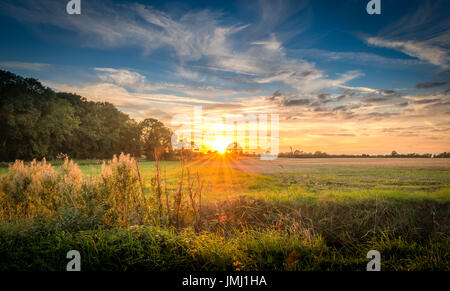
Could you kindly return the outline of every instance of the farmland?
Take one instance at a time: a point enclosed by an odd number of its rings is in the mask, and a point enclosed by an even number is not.
[[[450,196],[450,161],[446,159],[279,159],[272,161],[261,161],[255,158],[229,159],[221,154],[207,159],[181,162],[139,162],[135,168],[134,159],[123,157],[102,168],[101,161],[78,161],[79,165],[55,163],[54,167],[37,163],[32,171],[25,165],[19,169],[1,168],[2,221],[0,225],[0,255],[4,260],[0,269],[64,270],[66,262],[65,255],[69,249],[79,250],[83,259],[83,270],[365,270],[367,262],[366,253],[373,249],[381,252],[383,270],[449,270]],[[50,186],[36,190],[21,190],[22,193],[54,195],[54,201],[37,203],[13,196],[15,186],[28,176],[33,180],[46,181]],[[51,172],[50,178],[33,177],[44,169]],[[66,201],[61,195],[73,197],[72,201]],[[61,181],[71,186],[61,188]]]

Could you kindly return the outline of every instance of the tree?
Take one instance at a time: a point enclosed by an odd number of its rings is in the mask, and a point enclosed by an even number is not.
[[[0,70],[0,129],[1,133],[0,140],[0,160],[9,161],[16,159],[26,159],[48,157],[54,157],[58,152],[67,138],[77,129],[79,121],[70,103],[59,98],[54,91],[49,88],[42,86],[37,80],[30,78],[23,78],[12,73]]]
[[[72,157],[81,158],[109,158],[113,155],[122,152],[126,152],[138,157],[141,153],[140,144],[140,137],[141,133],[138,123],[109,103],[105,102],[96,102],[88,101],[84,98],[75,94],[63,93],[58,93],[59,97],[69,101],[75,109],[80,119],[80,126],[71,137],[66,146],[67,153]]]
[[[171,142],[172,131],[168,128],[161,122],[153,118],[149,118],[144,120],[139,124],[141,131],[141,137],[143,152],[148,160],[153,160],[154,158],[155,152],[168,154],[172,151]]]

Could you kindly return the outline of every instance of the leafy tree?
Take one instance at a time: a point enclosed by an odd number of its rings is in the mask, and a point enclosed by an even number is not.
[[[79,121],[72,106],[67,101],[59,99],[55,93],[50,89],[41,85],[37,80],[30,78],[23,78],[12,73],[0,70],[0,130],[2,134],[0,138],[0,160],[26,159],[46,157],[54,157],[64,142],[74,131],[78,127]]]
[[[130,153],[136,156],[140,155],[140,129],[138,123],[109,103],[105,102],[96,102],[88,101],[84,98],[74,94],[64,93],[58,93],[59,96],[69,101],[75,108],[81,122],[79,127],[67,143],[66,148],[70,156],[80,158],[109,158],[113,155],[122,152]]]
[[[172,149],[171,146],[171,141],[172,131],[168,128],[161,122],[157,120],[152,118],[144,119],[140,124],[142,139],[143,152],[148,159],[152,160],[156,151],[160,153],[170,154]]]

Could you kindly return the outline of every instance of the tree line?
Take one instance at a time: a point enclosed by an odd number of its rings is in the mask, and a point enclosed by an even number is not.
[[[279,153],[278,157],[291,158],[450,158],[450,153],[445,152],[437,154],[433,154],[427,153],[423,154],[413,153],[401,154],[394,150],[389,154],[384,155],[382,154],[373,155],[367,154],[354,155],[346,154],[329,154],[325,152],[317,151],[313,153],[300,151],[301,150],[297,150],[293,151],[291,148],[291,152],[285,152]]]
[[[35,158],[43,158],[54,159],[61,155],[79,159],[97,159],[110,158],[115,154],[125,152],[137,156],[145,155],[148,159],[153,159],[155,148],[164,154],[169,156],[172,152],[171,141],[172,131],[158,120],[151,118],[138,122],[116,108],[113,104],[106,102],[94,102],[75,94],[54,91],[33,78],[24,78],[7,71],[0,70],[0,161],[12,161],[16,159],[29,160]]]

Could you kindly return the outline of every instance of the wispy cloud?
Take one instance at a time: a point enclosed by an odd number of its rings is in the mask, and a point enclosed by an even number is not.
[[[434,46],[426,42],[412,41],[411,40],[405,41],[396,41],[388,40],[378,37],[368,37],[366,40],[368,44],[376,46],[388,48],[398,50],[412,57],[414,57],[427,62],[445,69],[449,67],[450,58],[448,54],[448,50],[437,46]]]
[[[440,87],[445,85],[448,83],[443,81],[444,82],[423,82],[416,84],[415,88],[418,89],[427,89],[431,88]]]
[[[408,13],[393,23],[386,26],[380,30],[377,37],[365,37],[365,40],[372,45],[397,50],[407,55],[440,67],[444,69],[449,68],[450,56],[449,58],[450,38],[450,20],[446,12],[449,8],[448,1],[436,0],[438,1],[425,1],[421,2],[413,13]]]
[[[381,66],[384,68],[395,66],[395,67],[402,66],[411,66],[420,64],[424,63],[422,61],[414,59],[396,58],[392,58],[379,55],[372,53],[352,51],[329,51],[321,49],[295,49],[290,51],[293,53],[298,54],[306,58],[330,62],[342,62],[346,64],[352,64],[377,66]]]
[[[206,10],[188,11],[181,15],[173,16],[146,5],[136,4],[116,4],[112,2],[99,6],[97,2],[85,4],[84,8],[87,12],[73,18],[63,14],[54,12],[65,8],[61,1],[42,0],[38,2],[21,0],[0,4],[1,10],[21,21],[48,24],[74,32],[80,36],[79,40],[83,46],[96,47],[140,47],[145,56],[159,49],[167,49],[177,56],[180,76],[199,82],[205,81],[205,77],[196,72],[185,70],[187,66],[201,65],[208,72],[223,72],[237,75],[234,81],[261,84],[280,82],[298,92],[307,94],[341,85],[362,75],[361,72],[353,71],[345,73],[336,78],[329,78],[323,71],[316,68],[314,64],[300,58],[291,58],[287,56],[282,42],[275,33],[268,33],[267,29],[282,24],[282,18],[304,8],[306,5],[287,5],[277,5],[262,1],[259,6],[263,10],[261,25],[255,25],[262,33],[256,33],[255,27],[245,23],[226,25],[223,20],[223,13]],[[145,81],[142,77],[128,71],[104,68],[100,76],[103,80],[129,88],[142,87]],[[258,40],[254,36],[262,35]],[[288,9],[292,6],[296,8]]]

